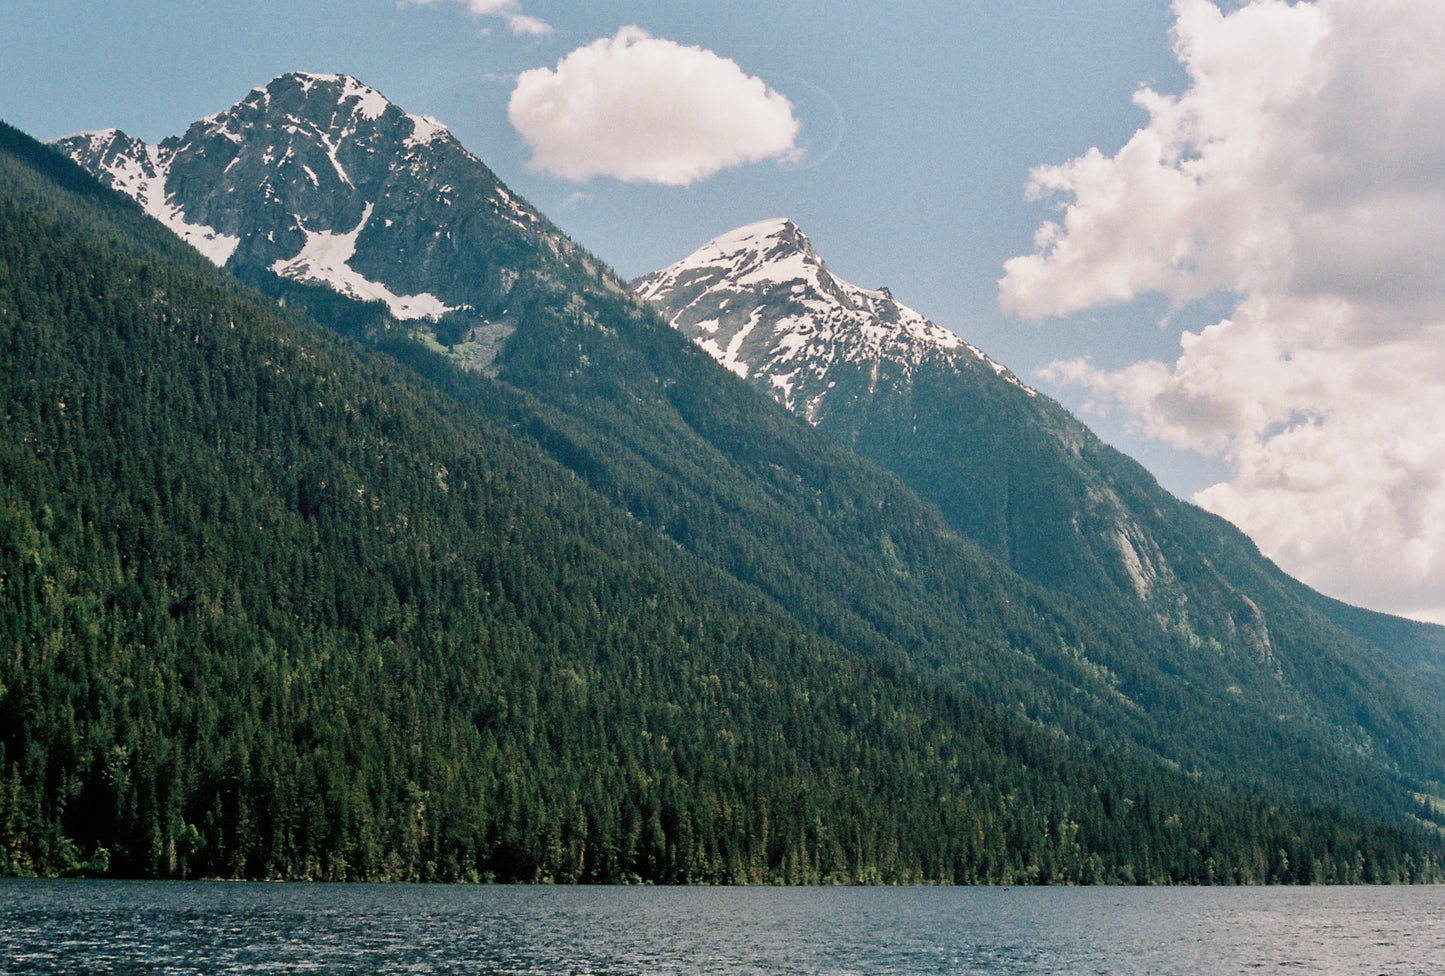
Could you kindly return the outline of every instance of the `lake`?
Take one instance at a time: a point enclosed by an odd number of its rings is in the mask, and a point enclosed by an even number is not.
[[[1278,971],[1333,974],[1435,974],[1445,968],[1445,887],[1355,888],[576,888],[506,886],[273,884],[0,880],[0,973],[87,972],[346,971],[429,973],[900,973],[1230,974]]]

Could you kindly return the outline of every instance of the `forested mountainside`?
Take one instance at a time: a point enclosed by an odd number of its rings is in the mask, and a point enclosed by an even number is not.
[[[718,569],[760,588],[802,623],[867,654],[899,653],[1025,718],[1097,745],[1132,750],[1272,793],[1370,808],[1414,809],[1417,794],[1438,795],[1445,753],[1443,702],[1385,653],[1298,601],[1266,606],[1228,581],[1236,563],[1257,574],[1259,559],[1239,561],[1241,537],[1222,523],[1162,526],[1185,544],[1172,564],[1122,497],[1137,485],[1085,484],[1085,532],[1061,522],[1081,490],[1077,474],[1048,451],[1018,449],[1041,441],[992,386],[978,389],[972,416],[983,443],[999,450],[989,466],[1004,472],[1010,535],[1031,540],[1000,552],[1044,588],[1031,587],[956,535],[956,516],[922,504],[890,477],[772,412],[659,323],[601,263],[570,241],[434,122],[405,113],[346,75],[284,74],[176,138],[149,147],[113,130],[63,139],[61,147],[235,273],[336,328],[391,350],[477,412],[517,429],[597,491]],[[998,498],[996,478],[954,493],[987,510]],[[1018,397],[1039,400],[972,349],[967,352]],[[916,319],[883,292],[875,303],[893,323]],[[1168,600],[1141,601],[1134,588],[1141,580]],[[1069,418],[1068,437],[1091,444],[1093,436]],[[817,281],[845,294],[850,290],[822,272]]]
[[[865,651],[899,650],[1028,717],[1101,745],[1130,748],[1272,791],[1343,803],[1408,803],[1441,779],[1441,700],[1419,692],[1383,654],[1311,613],[1263,617],[1258,604],[1206,585],[1163,634],[1155,615],[1123,601],[1082,609],[1078,593],[1026,590],[969,546],[959,546],[935,512],[847,453],[831,449],[745,396],[717,370],[660,329],[609,271],[564,236],[437,126],[401,112],[372,90],[346,76],[284,75],[179,137],[148,148],[113,132],[66,140],[64,147],[113,184],[127,189],[194,241],[197,227],[238,242],[226,266],[287,301],[394,350],[480,412],[524,430],[553,457],[607,496],[727,573],[741,573],[802,619]],[[1195,543],[1181,569],[1217,583],[1219,575]],[[341,252],[312,245],[342,237],[354,248],[348,261],[317,262],[307,255]],[[460,375],[406,339],[409,332],[471,368]],[[133,178],[149,161],[163,174],[163,207],[156,204],[156,183]],[[1046,497],[1068,482],[1043,469],[1032,493]],[[440,319],[404,318],[432,299],[450,309]],[[1042,517],[1021,527],[1043,536],[1054,531]],[[1130,542],[1146,566],[1153,539]],[[396,227],[399,202],[407,203],[403,234]],[[502,385],[482,383],[476,371],[500,377]],[[1191,626],[1207,613],[1211,627]]]
[[[404,368],[257,300],[18,133],[0,129],[0,338],[5,354],[0,479],[0,872],[299,878],[719,881],[1410,880],[1436,876],[1445,846],[1429,833],[1328,809],[1278,806],[1142,761],[1104,755],[1007,717],[896,653],[864,656],[799,621],[748,581],[718,571],[594,491],[518,434],[459,405]]]
[[[664,557],[669,583],[695,578],[699,595],[738,593],[747,619],[774,620],[783,631],[837,655],[827,666],[933,698],[900,719],[905,738],[937,732],[935,707],[967,709],[965,728],[993,743],[991,728],[1078,763],[1085,781],[1162,777],[1200,811],[1216,802],[1299,823],[1346,823],[1415,845],[1412,864],[1425,864],[1438,838],[1419,824],[1436,816],[1420,797],[1438,789],[1440,728],[1428,703],[1404,694],[1367,667],[1318,696],[1285,666],[1228,648],[1199,647],[1182,634],[1140,629],[1024,579],[956,532],[887,473],[812,431],[726,373],[633,297],[602,265],[538,219],[474,223],[468,197],[457,194],[432,217],[421,207],[412,232],[456,241],[456,227],[485,226],[494,238],[513,225],[519,234],[466,261],[493,261],[507,292],[487,321],[470,325],[460,339],[446,334],[447,317],[400,319],[385,297],[370,303],[336,285],[356,281],[336,266],[328,278],[300,276],[295,256],[280,255],[249,279],[407,365],[419,394],[434,398],[462,426],[503,434]],[[409,286],[386,277],[385,260],[369,257],[370,281],[394,295],[428,295],[457,310],[470,301],[450,291],[444,251],[415,267]],[[332,96],[305,109],[308,119],[355,124],[363,99],[347,81],[287,78],[272,84]],[[242,148],[301,131],[295,103],[274,119],[258,113],[224,143]],[[308,234],[324,233],[323,213],[342,204],[287,194],[294,186],[278,180],[272,189]],[[374,181],[339,150],[335,194],[358,195],[361,214],[375,214]],[[931,818],[955,802],[956,770],[929,787]],[[878,763],[931,761],[935,747],[878,748]],[[728,638],[713,653],[749,662],[768,659],[746,642]],[[189,195],[211,189],[166,184],[168,205],[184,210]],[[761,694],[766,681],[722,682],[729,693]],[[463,352],[484,334],[491,344],[482,360]],[[855,791],[891,811],[887,789]],[[369,215],[355,235],[356,256],[368,248]],[[388,168],[384,144],[371,141],[371,160]],[[260,230],[209,225],[241,239]],[[779,793],[752,795],[771,811]],[[1004,790],[1003,809],[1025,794]],[[1197,836],[1180,848],[1206,849]],[[800,702],[820,700],[806,688]]]
[[[636,287],[675,327],[726,366],[818,428],[885,467],[941,512],[949,524],[1035,582],[1094,609],[1149,644],[1151,631],[1187,641],[1200,656],[1254,656],[1275,667],[1224,681],[1240,695],[1255,694],[1248,680],[1289,681],[1319,700],[1352,686],[1374,702],[1423,701],[1434,725],[1441,715],[1430,703],[1445,701],[1445,628],[1348,607],[1314,592],[1274,567],[1234,526],[1170,495],[1140,465],[1109,447],[1050,398],[1033,390],[973,346],[899,302],[888,289],[864,289],[835,277],[797,225],[777,218],[723,234],[672,266],[639,279]]]
[[[1253,543],[1229,524],[1171,496],[1138,463],[1107,446],[1056,402],[1023,384],[1013,373],[961,338],[903,304],[887,289],[863,289],[835,276],[799,226],[774,218],[725,233],[673,265],[638,279],[637,288],[673,325],[724,365],[813,424],[889,470],[942,512],[949,523],[1030,579],[1097,605],[1156,618],[1163,626],[1227,646],[1248,643],[1267,650],[1270,629],[1289,616],[1327,618],[1408,666],[1445,667],[1445,628],[1347,608],[1312,592],[1262,558]]]

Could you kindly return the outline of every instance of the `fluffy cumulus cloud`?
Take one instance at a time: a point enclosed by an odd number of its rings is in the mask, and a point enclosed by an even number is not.
[[[513,34],[528,36],[544,36],[552,33],[553,28],[547,22],[523,13],[517,0],[453,0],[466,8],[474,17],[498,17],[504,19]],[[403,3],[410,3],[418,5],[430,5],[443,0],[402,0]]]
[[[1037,232],[1033,253],[1007,261],[999,292],[1004,309],[1025,317],[1054,316],[1161,293],[1178,308],[1210,295],[1232,300],[1229,318],[1182,337],[1178,359],[1102,371],[1086,361],[1055,363],[1048,375],[1087,386],[1098,399],[1125,408],[1144,430],[1179,447],[1220,454],[1230,461],[1231,479],[1200,492],[1195,501],[1237,523],[1286,569],[1328,592],[1366,605],[1445,620],[1445,170],[1445,78],[1437,53],[1445,47],[1445,5],[1436,0],[1252,0],[1220,8],[1209,0],[1176,0],[1175,49],[1190,78],[1187,91],[1173,96],[1142,89],[1135,98],[1149,122],[1112,156],[1095,149],[1071,161],[1033,171],[1029,193],[1058,203],[1062,214]]]
[[[531,149],[533,165],[576,183],[604,175],[627,181],[683,186],[708,178],[722,169],[763,160],[796,158],[799,123],[788,100],[730,60],[709,51],[650,36],[640,28],[629,27],[571,52],[558,62],[555,69],[539,68],[521,73],[509,103],[509,119]]]

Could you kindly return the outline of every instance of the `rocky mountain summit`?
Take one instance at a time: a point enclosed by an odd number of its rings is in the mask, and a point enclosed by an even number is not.
[[[540,259],[576,263],[580,276],[606,288],[602,269],[533,208],[510,193],[493,172],[467,150],[436,119],[406,113],[375,90],[346,75],[290,73],[254,90],[231,108],[193,123],[186,132],[152,146],[114,129],[69,136],[55,145],[106,183],[128,195],[216,263],[273,293],[286,294],[277,281],[318,285],[352,299],[381,303],[392,318],[410,322],[485,366],[515,324],[507,302],[518,280],[537,271]]]
[[[903,381],[926,359],[946,359],[965,369],[981,365],[1017,384],[1012,374],[951,332],[897,301],[888,289],[866,290],[834,276],[800,228],[789,219],[771,219],[746,226],[714,239],[682,261],[634,282],[638,294],[661,308],[670,322],[739,376],[766,376],[766,387],[780,402],[816,422],[824,401],[837,391],[851,392],[841,374],[860,372],[867,376],[867,395],[876,395],[880,381],[890,374]]]

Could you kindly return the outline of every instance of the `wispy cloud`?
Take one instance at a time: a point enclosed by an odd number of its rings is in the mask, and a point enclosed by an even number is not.
[[[498,17],[504,19],[512,33],[525,36],[545,36],[551,34],[554,29],[546,21],[524,14],[521,10],[518,0],[401,0],[401,5],[430,5],[441,2],[454,2],[464,7],[475,17]]]
[[[1182,339],[1178,359],[1105,372],[1084,361],[1053,364],[1051,376],[1080,384],[1131,412],[1145,431],[1178,446],[1225,455],[1232,478],[1199,493],[1195,500],[1244,528],[1285,568],[1329,592],[1362,604],[1445,619],[1445,424],[1445,308],[1445,79],[1436,52],[1445,49],[1445,6],[1435,0],[1255,0],[1221,9],[1209,0],[1176,0],[1175,50],[1191,81],[1178,97],[1141,89],[1134,99],[1150,120],[1113,156],[1095,149],[1062,165],[1037,168],[1029,193],[1063,203],[1062,218],[1039,228],[1033,253],[1007,261],[999,292],[1004,309],[1026,317],[1062,315],[1155,292],[1181,307],[1212,294],[1233,296],[1231,316]]]
[[[531,148],[534,166],[578,183],[600,175],[627,181],[682,186],[703,180],[728,167],[765,160],[796,158],[799,124],[788,99],[744,72],[737,64],[710,51],[654,37],[637,27],[626,27],[610,38],[600,39],[569,53],[553,69],[539,68],[520,74],[509,104],[509,119]]]

